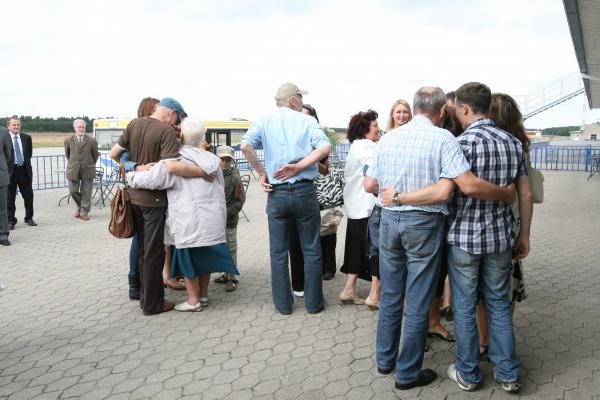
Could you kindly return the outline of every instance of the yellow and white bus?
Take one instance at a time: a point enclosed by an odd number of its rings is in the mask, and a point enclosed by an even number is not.
[[[129,119],[114,119],[95,119],[93,122],[93,134],[98,144],[99,150],[110,150],[117,141],[131,120]]]
[[[243,120],[233,119],[231,120],[212,120],[202,121],[207,128],[206,139],[207,143],[214,147],[222,145],[226,145],[231,146],[233,142],[237,144],[244,133],[248,130],[251,125],[251,121]],[[95,119],[93,122],[93,134],[98,144],[100,150],[110,150],[117,141],[131,120],[132,119],[124,119],[106,118],[104,119]]]

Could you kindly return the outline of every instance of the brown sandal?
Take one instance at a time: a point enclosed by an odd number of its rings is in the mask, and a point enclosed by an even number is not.
[[[169,288],[176,291],[181,291],[186,290],[185,286],[180,284],[178,281],[177,284],[174,284],[170,282],[167,280],[163,280],[163,284],[165,288]]]
[[[352,296],[346,297],[341,294],[340,294],[339,298],[342,304],[346,305],[350,304],[359,305],[363,305],[365,304],[365,300],[361,298],[357,295],[355,294]]]

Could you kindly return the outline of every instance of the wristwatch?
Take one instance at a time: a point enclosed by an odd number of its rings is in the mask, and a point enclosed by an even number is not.
[[[392,201],[394,205],[401,205],[400,200],[399,198],[400,194],[399,192],[395,192],[392,198]]]

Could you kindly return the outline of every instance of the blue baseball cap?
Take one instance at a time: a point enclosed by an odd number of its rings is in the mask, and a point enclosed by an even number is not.
[[[170,109],[174,111],[178,114],[180,120],[183,120],[187,115],[178,101],[174,99],[169,97],[164,97],[159,103],[160,106],[163,106]]]

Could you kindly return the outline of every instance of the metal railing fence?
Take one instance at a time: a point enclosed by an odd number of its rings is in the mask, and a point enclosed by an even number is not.
[[[530,159],[533,167],[540,170],[573,171],[582,171],[589,172],[593,155],[600,154],[600,146],[554,146],[548,145],[546,146],[534,147],[530,149]]]
[[[66,177],[67,161],[63,153],[58,155],[46,155],[32,156],[33,190],[42,190],[68,187],[68,182]],[[110,158],[108,153],[101,153],[96,165],[104,168],[105,177],[109,177],[114,169],[118,167]]]
[[[573,171],[582,171],[589,172],[592,161],[592,156],[600,156],[600,146],[553,146],[548,145],[544,146],[535,146],[530,149],[530,157],[533,167],[540,170]],[[33,185],[33,190],[42,190],[68,187],[66,176],[67,161],[64,155],[41,155],[32,157]],[[347,143],[334,146],[330,159],[333,167],[340,168],[344,167],[350,145]],[[112,172],[117,166],[115,162],[110,159],[108,153],[102,153],[97,163],[97,167],[103,167],[107,178]],[[240,150],[235,150],[236,165],[239,170],[252,172],[252,169]],[[257,149],[257,154],[260,160],[264,165],[264,153],[263,149]]]

